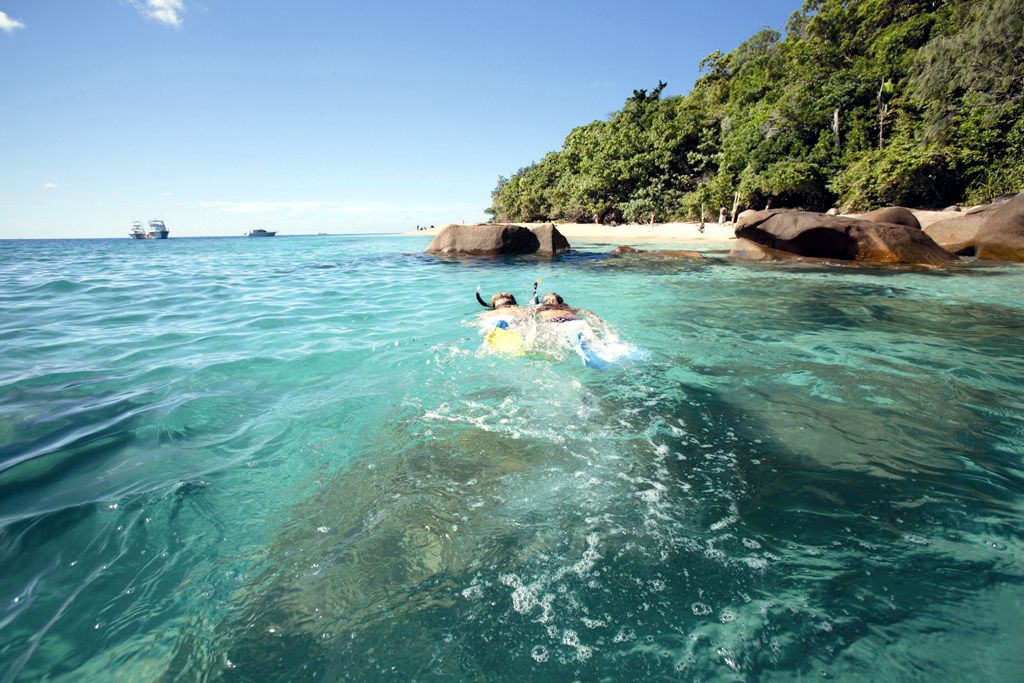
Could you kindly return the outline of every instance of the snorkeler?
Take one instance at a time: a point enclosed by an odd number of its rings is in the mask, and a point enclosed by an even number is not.
[[[476,299],[480,305],[490,309],[479,316],[479,320],[487,320],[499,318],[512,319],[517,319],[525,316],[525,310],[519,305],[512,293],[506,292],[499,292],[493,295],[489,304],[485,302],[481,295],[479,286],[476,293]]]
[[[489,309],[478,317],[478,324],[487,344],[500,351],[516,355],[522,354],[527,344],[532,342],[534,325],[530,325],[532,318],[525,309],[519,306],[513,294],[506,292],[500,292],[492,295],[490,306],[485,302],[477,287],[476,300],[483,306]]]
[[[549,323],[563,323],[577,321],[586,321],[588,318],[600,324],[604,322],[595,314],[586,310],[572,307],[564,303],[564,299],[556,293],[552,292],[544,295],[541,300],[540,305],[536,310],[536,315],[543,321]]]
[[[540,333],[551,335],[573,350],[587,367],[606,370],[616,357],[607,355],[606,344],[603,340],[605,329],[602,319],[592,312],[567,305],[561,296],[554,292],[544,295],[535,313],[541,324]]]

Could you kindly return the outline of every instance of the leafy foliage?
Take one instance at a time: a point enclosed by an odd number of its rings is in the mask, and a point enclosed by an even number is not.
[[[1024,0],[808,0],[782,31],[763,29],[729,53],[715,52],[700,62],[700,76],[690,94],[663,98],[664,81],[652,90],[636,89],[619,112],[570,131],[561,149],[499,181],[489,210],[500,220],[606,222],[660,220],[717,216],[719,207],[772,205],[824,209],[834,205],[859,210],[890,204],[939,207],[952,203],[985,201],[1024,187]]]

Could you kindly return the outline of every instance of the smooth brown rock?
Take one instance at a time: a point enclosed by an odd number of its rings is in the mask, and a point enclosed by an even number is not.
[[[949,252],[960,255],[974,255],[975,249],[975,239],[987,215],[986,207],[981,207],[981,210],[960,214],[955,217],[942,220],[928,226],[924,230],[933,240]]]
[[[769,210],[750,213],[738,221],[735,232],[737,237],[746,239],[767,248],[805,257],[849,261],[877,263],[913,263],[934,264],[946,262],[954,258],[920,230],[908,226],[873,222],[861,219],[801,211]]]
[[[960,216],[938,222],[926,228],[925,232],[947,250],[962,255],[972,255],[984,260],[1024,261],[1024,192],[1007,199],[1001,199],[992,204],[975,207]]]
[[[702,252],[693,250],[642,250],[626,245],[621,245],[612,252],[619,255],[637,255],[650,258],[656,258],[664,260],[687,260],[700,261],[707,260]]]
[[[907,226],[920,229],[921,225],[918,219],[911,210],[903,207],[894,206],[878,209],[867,213],[859,217],[877,223],[884,223]]]
[[[771,248],[745,238],[737,238],[733,244],[728,256],[734,259],[754,261],[797,260],[801,260],[805,258],[794,254]]]
[[[557,228],[553,223],[531,227],[530,229],[539,239],[541,246],[537,253],[551,254],[555,254],[567,252],[571,250],[571,246],[567,239]]]
[[[753,209],[746,209],[738,214],[736,221],[736,226],[744,222],[748,218],[753,215],[759,214],[763,212]]]
[[[839,266],[855,269],[918,270],[929,271],[945,267],[939,264],[858,262],[838,259],[801,256],[793,253],[771,248],[743,238],[737,238],[733,243],[732,249],[728,254],[730,259],[742,261],[765,262],[773,261],[784,262],[814,266]]]
[[[552,255],[569,251],[570,245],[564,236],[551,224],[530,228],[507,224],[481,224],[477,225],[448,225],[435,237],[427,248],[427,253],[438,254],[484,256],[529,254]]]

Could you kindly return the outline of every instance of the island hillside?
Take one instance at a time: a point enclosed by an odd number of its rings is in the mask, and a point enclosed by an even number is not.
[[[1024,187],[1024,0],[953,1],[897,0],[810,0],[788,20],[784,30],[763,29],[728,53],[714,52],[700,62],[700,76],[687,96],[664,96],[664,81],[651,90],[635,90],[618,112],[570,131],[559,150],[497,182],[489,211],[498,222],[644,223],[718,218],[721,209],[780,207],[856,212],[888,205],[935,208],[986,203]]]

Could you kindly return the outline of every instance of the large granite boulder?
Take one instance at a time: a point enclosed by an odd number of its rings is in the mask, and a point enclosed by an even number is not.
[[[1007,199],[999,199],[995,203],[974,208],[957,217],[938,222],[926,228],[925,232],[947,250],[960,255],[972,255],[984,260],[1024,261],[1024,192]]]
[[[938,264],[955,258],[937,244],[921,230],[903,225],[876,223],[867,220],[802,211],[768,210],[751,213],[737,221],[736,236],[772,250],[811,258],[878,263],[905,263]],[[734,258],[744,258],[744,252],[751,252],[748,244],[734,250]]]
[[[484,256],[529,254],[552,255],[569,251],[570,245],[564,236],[551,224],[530,228],[509,224],[481,224],[477,225],[448,225],[435,237],[427,248],[427,253],[442,254]]]
[[[541,246],[538,252],[545,254],[556,254],[570,251],[571,247],[566,237],[558,230],[554,224],[551,223],[529,228],[539,239]]]
[[[918,219],[910,209],[904,207],[892,206],[875,210],[859,216],[865,220],[877,223],[885,223],[899,225],[903,225],[919,229],[922,227]]]

